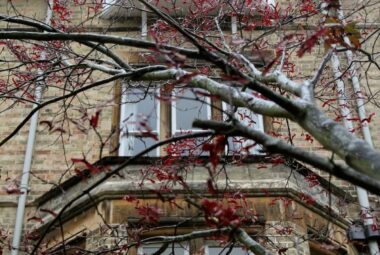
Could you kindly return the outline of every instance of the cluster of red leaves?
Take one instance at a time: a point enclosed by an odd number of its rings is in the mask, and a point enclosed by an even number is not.
[[[325,35],[327,30],[324,28],[320,28],[315,32],[302,44],[300,48],[297,52],[297,56],[300,57],[301,57],[307,52],[309,52],[310,53],[313,47],[318,43],[319,39]]]
[[[315,174],[311,173],[306,176],[305,177],[305,181],[309,183],[309,186],[310,188],[320,185],[320,181],[319,183],[318,176]]]
[[[201,204],[204,212],[206,223],[211,226],[215,226],[215,225],[219,227],[228,226],[232,226],[237,227],[241,225],[241,220],[239,216],[238,216],[236,212],[236,208],[231,205],[225,205],[225,206],[220,202],[219,202],[212,200],[204,199]]]
[[[344,41],[344,37],[347,36],[352,44],[356,49],[360,48],[361,44],[360,40],[361,38],[360,31],[356,27],[356,22],[352,22],[344,25],[338,20],[334,18],[330,18],[326,20],[326,24],[333,24],[328,26],[323,26],[312,34],[308,39],[306,39],[304,43],[302,43],[300,48],[297,52],[297,57],[302,57],[306,52],[310,53],[313,47],[318,43],[320,39],[324,39],[325,50],[329,49],[333,45],[341,45],[344,47],[352,48]]]
[[[182,182],[183,180],[182,176],[178,175],[178,170],[173,167],[153,166],[148,168],[148,171],[153,174],[158,181],[171,181],[175,182],[177,181]]]
[[[307,204],[312,205],[316,203],[315,199],[309,195],[304,193],[300,193],[299,196],[300,199]]]
[[[305,0],[301,2],[300,7],[300,13],[303,14],[317,14],[318,12],[317,7],[315,1],[311,0]]]
[[[71,15],[72,13],[68,7],[64,4],[63,4],[61,0],[54,0],[52,9],[54,13],[60,21],[66,21],[66,22],[70,21]]]
[[[176,142],[169,145],[164,149],[166,150],[168,157],[168,161],[173,160],[181,159],[183,155],[184,156],[188,156],[187,157],[189,161],[193,160],[193,163],[197,162],[196,157],[197,157],[202,153],[202,149],[200,145],[204,142],[204,139],[200,138],[188,138]],[[186,134],[190,134],[192,132],[190,131],[181,130],[180,135]]]
[[[314,140],[310,134],[308,134],[302,133],[301,136],[305,138],[303,139],[308,142],[313,143],[314,141]]]
[[[289,226],[283,227],[279,226],[281,227],[275,228],[276,229],[276,233],[280,235],[291,235],[293,231],[293,228]]]
[[[210,161],[212,165],[214,168],[215,169],[218,164],[220,159],[220,155],[224,152],[226,144],[227,144],[227,139],[226,137],[222,135],[219,135],[215,137],[211,143],[206,143],[204,144],[202,149],[205,151],[208,151],[210,154]]]
[[[145,224],[151,225],[155,225],[157,224],[159,219],[163,213],[161,209],[160,208],[156,206],[146,205],[141,206],[137,205],[135,208],[139,215],[142,217],[140,221]]]
[[[158,20],[151,26],[149,30],[149,35],[159,44],[157,45],[168,43],[170,39],[171,40],[176,38],[177,32],[174,28],[165,22],[161,20]]]

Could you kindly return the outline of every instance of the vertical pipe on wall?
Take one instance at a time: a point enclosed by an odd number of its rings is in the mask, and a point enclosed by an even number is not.
[[[22,237],[22,233],[24,217],[25,210],[29,185],[29,178],[31,167],[33,155],[34,145],[38,123],[38,110],[31,118],[25,154],[23,169],[20,185],[20,193],[18,201],[14,231],[13,233],[12,248],[11,255],[17,255],[19,251]],[[37,103],[40,102],[42,95],[42,88],[43,74],[41,70],[38,71],[39,78],[36,83],[35,94],[35,100]],[[47,6],[47,10],[45,23],[50,26],[53,13],[53,0],[49,0]],[[40,60],[46,60],[46,51],[41,52]],[[37,107],[37,104],[33,104],[33,109]]]
[[[352,85],[355,95],[359,118],[362,124],[362,130],[365,141],[373,148],[372,139],[369,130],[368,124],[365,120],[366,116],[363,98],[362,100],[360,84],[356,71],[355,63],[353,63],[353,54],[351,50],[346,50],[346,56],[349,67],[348,72],[350,76]],[[342,76],[340,69],[340,62],[335,52],[332,57],[332,66],[338,90],[338,98],[342,116],[344,120],[344,124],[349,130],[353,130],[353,125],[351,119],[351,114],[349,109],[346,105],[347,99],[345,95],[345,89],[343,81],[341,80]],[[356,189],[359,203],[363,216],[364,225],[370,227],[374,224],[373,218],[369,212],[370,205],[367,190],[357,186]],[[367,240],[371,255],[376,255],[380,254],[379,247],[376,240]],[[344,23],[343,11],[338,7],[336,14],[339,20]],[[344,40],[347,45],[351,45],[350,39],[344,34]]]
[[[334,73],[334,77],[336,80],[337,89],[338,93],[338,101],[340,108],[341,115],[343,116],[343,120],[345,127],[349,130],[353,130],[353,125],[352,120],[351,113],[347,105],[347,99],[345,93],[345,88],[344,83],[341,78],[342,74],[340,70],[340,62],[338,56],[334,53],[331,60],[332,62],[332,68]],[[361,187],[357,186],[356,188],[359,204],[363,213],[364,219],[364,225],[369,226],[373,225],[374,223],[372,216],[368,212],[370,205],[367,191]],[[369,240],[368,243],[370,249],[371,255],[379,254],[379,248],[376,240]]]

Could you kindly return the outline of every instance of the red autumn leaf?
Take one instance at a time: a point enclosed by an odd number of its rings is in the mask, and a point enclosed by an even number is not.
[[[308,142],[313,143],[314,139],[313,141],[312,135],[311,137],[309,134],[306,134],[305,137],[305,141],[310,141]]]
[[[145,205],[147,206],[142,206],[136,207],[136,209],[139,215],[142,216],[141,222],[149,224],[157,224],[159,219],[163,213],[161,209],[155,206]]]
[[[96,115],[91,116],[90,122],[90,126],[94,128],[97,128],[99,120],[99,118],[101,110],[97,110],[95,114]]]
[[[302,57],[306,52],[311,52],[311,50],[317,43],[320,37],[324,35],[326,33],[326,29],[323,28],[317,31],[303,43],[297,53],[297,54],[298,57]]]

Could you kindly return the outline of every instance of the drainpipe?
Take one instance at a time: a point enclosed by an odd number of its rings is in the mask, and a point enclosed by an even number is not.
[[[17,255],[19,251],[22,234],[24,215],[26,205],[28,190],[29,177],[31,168],[36,132],[38,124],[38,110],[31,118],[25,155],[22,175],[19,189],[20,191],[17,208],[15,225],[13,235],[12,248],[11,255]],[[40,102],[42,94],[42,78],[37,81],[34,98],[37,103]],[[53,0],[49,0],[47,8],[47,12],[45,22],[48,25],[50,25],[53,12],[52,13]],[[46,60],[46,52],[42,50],[40,60]],[[41,78],[43,74],[40,69],[37,73]],[[33,109],[37,108],[37,104],[33,104]]]
[[[343,117],[343,122],[345,126],[348,130],[353,130],[353,125],[350,111],[347,105],[347,99],[345,93],[345,87],[344,83],[341,78],[342,74],[340,70],[340,62],[338,56],[334,53],[331,60],[332,62],[332,68],[334,73],[334,77],[336,80],[337,89],[338,93],[338,102],[341,114]],[[356,190],[357,194],[359,203],[361,210],[364,214],[363,216],[364,220],[364,224],[367,228],[371,229],[371,227],[374,223],[373,219],[370,213],[367,212],[370,207],[367,191],[357,185]],[[368,240],[368,247],[369,245],[371,255],[380,254],[378,245],[376,240]]]
[[[361,122],[361,129],[365,140],[373,149],[373,144],[368,124],[366,120],[366,112],[364,107],[364,103],[361,92],[360,83],[356,71],[355,63],[353,63],[353,54],[351,50],[346,50],[346,56],[349,67],[348,72],[350,76],[352,87],[354,91],[356,99],[356,106],[357,104],[359,118]],[[343,81],[341,79],[342,74],[340,71],[340,64],[339,59],[335,53],[332,55],[332,66],[338,90],[338,97],[341,113],[344,123],[348,130],[353,130],[353,124],[352,124],[350,111],[346,105],[347,99],[345,95],[345,90]],[[367,191],[361,187],[356,187],[359,205],[360,205],[365,227],[370,230],[374,223],[373,216],[369,212],[370,205]],[[380,254],[379,247],[377,241],[372,239],[367,240],[371,255],[376,255]],[[338,7],[337,12],[338,18],[344,26],[343,11]],[[344,35],[344,42],[348,45],[352,45],[348,37]]]
[[[355,94],[355,99],[358,112],[359,119],[361,123],[361,130],[365,141],[373,148],[373,144],[372,139],[370,132],[368,123],[366,120],[366,113],[359,80],[356,71],[355,63],[353,63],[353,55],[352,51],[348,50],[346,54],[347,61],[350,66],[348,72],[351,79],[352,87]],[[363,214],[364,221],[364,225],[367,229],[371,229],[374,223],[373,216],[369,213],[370,205],[368,197],[368,192],[364,189],[360,187],[357,187],[357,193],[360,206]],[[377,240],[368,240],[368,243],[371,255],[380,254],[379,248]],[[345,35],[344,40],[349,45],[350,41]]]

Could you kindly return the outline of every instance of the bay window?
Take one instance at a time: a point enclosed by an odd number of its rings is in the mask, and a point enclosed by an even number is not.
[[[203,130],[192,127],[193,119],[201,119],[205,120],[217,117],[212,115],[211,106],[211,99],[204,90],[187,88],[175,89],[162,101],[158,89],[147,89],[147,87],[128,87],[124,84],[121,101],[120,118],[120,127],[119,156],[133,156],[156,143],[159,139],[165,139],[171,136],[175,136],[199,132]],[[235,109],[227,104],[223,104],[223,108],[226,113],[224,120],[227,116],[232,114],[234,118],[251,128],[258,130],[263,131],[263,117],[244,108],[239,108]],[[261,154],[262,147],[253,141],[242,137],[229,137],[226,152],[227,155],[244,155]],[[204,142],[209,142],[209,137],[204,138],[190,139],[185,139],[176,143],[174,155],[193,156],[205,155],[209,152],[201,150]],[[160,156],[160,150],[156,149],[149,152],[146,156],[153,157]],[[160,113],[161,107],[169,109]],[[163,131],[160,135],[160,127]]]

